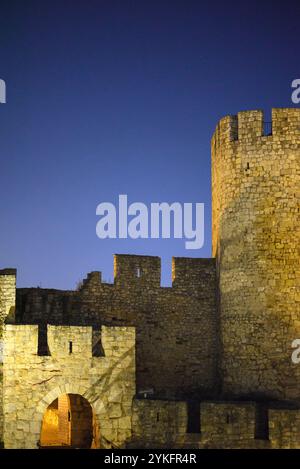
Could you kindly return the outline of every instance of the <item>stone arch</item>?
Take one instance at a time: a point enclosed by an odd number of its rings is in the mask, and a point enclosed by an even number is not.
[[[39,446],[42,427],[43,419],[45,413],[50,405],[57,399],[61,396],[66,394],[69,395],[75,395],[80,396],[86,400],[89,404],[92,410],[93,415],[93,419],[96,429],[97,427],[95,446],[96,448],[100,446],[99,427],[99,412],[97,412],[97,407],[87,396],[88,392],[88,388],[80,385],[70,383],[68,384],[64,384],[57,386],[46,394],[40,401],[36,407],[36,411],[34,415],[35,428],[34,435],[31,436],[35,439],[36,446]],[[95,402],[99,405],[99,399]]]

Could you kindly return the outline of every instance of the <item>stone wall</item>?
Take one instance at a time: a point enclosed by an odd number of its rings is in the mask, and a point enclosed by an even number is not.
[[[62,394],[57,398],[58,406],[58,434],[57,445],[71,445],[71,427],[70,422],[71,424],[70,415],[70,394]],[[42,440],[42,432],[40,438],[40,443]],[[48,409],[47,408],[44,418],[47,413]],[[43,431],[43,425],[42,428]]]
[[[91,404],[100,434],[98,447],[122,447],[131,437],[131,423],[132,401],[136,391],[135,386],[135,329],[128,327],[102,327],[101,334],[104,357],[92,357],[92,327],[74,326],[48,326],[48,342],[51,356],[41,356],[37,355],[38,345],[38,327],[34,325],[6,325],[4,331],[5,348],[4,353],[4,394],[3,398],[4,422],[4,443],[6,448],[36,448],[39,442],[43,416],[49,405],[62,394],[77,394],[84,397]],[[72,342],[72,353],[70,353],[70,342]]]
[[[211,259],[174,258],[172,270],[173,274],[173,288],[161,288],[160,283],[160,259],[156,257],[124,255],[116,255],[114,261],[115,275],[114,284],[102,283],[100,272],[91,272],[78,291],[67,291],[36,289],[17,289],[17,323],[57,324],[90,325],[97,329],[102,324],[109,326],[123,325],[136,327],[137,353],[137,385],[138,391],[151,388],[157,397],[184,397],[196,394],[202,396],[214,396],[218,390],[217,362],[218,358],[218,341],[216,307],[215,261]],[[97,335],[94,330],[95,353],[97,346]],[[101,344],[97,351],[101,355]]]
[[[224,397],[237,397],[277,399],[300,399],[300,367],[291,363],[291,342],[300,336],[300,323],[299,319],[300,289],[299,254],[300,234],[299,227],[300,217],[299,208],[300,192],[300,109],[272,109],[272,135],[263,135],[263,114],[259,111],[247,111],[223,118],[218,125],[212,140],[212,195],[213,217],[213,256],[217,258],[217,267],[220,302],[221,364]]]
[[[187,403],[178,401],[166,401],[146,399],[134,400],[132,422],[132,439],[130,446],[136,448],[143,447],[154,448],[161,447],[174,447],[176,442],[179,446],[184,441],[187,429]]]
[[[101,272],[91,272],[75,292],[35,288],[18,290],[15,312],[15,271],[11,269],[0,270],[0,333],[4,320],[10,324],[5,325],[4,376],[4,438],[6,447],[36,448],[40,435],[42,418],[49,404],[62,395],[80,395],[87,399],[93,410],[93,426],[97,447],[139,446],[210,448],[300,448],[300,412],[298,408],[300,393],[300,366],[291,363],[292,341],[300,336],[299,304],[300,280],[299,263],[300,109],[272,109],[272,132],[265,135],[262,111],[247,111],[221,119],[212,140],[212,237],[213,259],[172,258],[172,288],[160,287],[160,258],[146,256],[116,255],[114,259],[114,284],[102,283]],[[136,333],[136,380],[138,394],[134,400],[135,392],[135,329]],[[191,408],[199,424],[190,426]],[[152,399],[140,399],[141,395],[149,393]]]
[[[16,269],[10,269],[8,268],[0,270],[0,447],[4,446],[3,445],[3,326],[4,320],[12,321],[13,322],[15,318],[16,290]]]
[[[16,292],[16,269],[7,268],[0,270],[0,326],[2,326],[4,320],[11,322],[14,322],[15,318]],[[0,334],[0,338],[2,338],[2,327],[1,327]]]
[[[300,449],[300,409],[269,409],[269,419],[270,437],[272,448],[293,449]]]
[[[255,435],[255,429],[256,407],[255,403],[247,402],[243,403],[231,402],[206,402],[201,404],[201,443],[203,447],[210,448],[234,448],[253,447]]]
[[[167,401],[147,399],[135,399],[133,404],[132,425],[132,438],[127,446],[131,448],[181,448],[218,449],[269,449],[300,448],[300,410],[295,408],[280,407],[278,403],[272,404],[241,401],[205,401],[197,404],[199,408],[199,425],[200,431],[196,433],[189,433],[188,426],[189,415],[187,402],[181,401]]]

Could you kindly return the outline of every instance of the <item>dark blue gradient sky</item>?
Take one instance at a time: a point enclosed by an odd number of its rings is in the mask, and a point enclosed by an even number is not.
[[[0,0],[0,77],[7,83],[7,104],[0,106],[0,192],[0,267],[18,267],[18,286],[36,286],[60,288],[72,288],[90,270],[102,270],[105,280],[113,280],[113,253],[130,253],[162,256],[163,285],[170,285],[172,256],[210,257],[211,253],[210,139],[218,120],[225,115],[248,109],[264,109],[269,120],[271,107],[293,107],[291,100],[291,81],[300,77],[299,63],[300,1],[221,1],[207,2],[187,0],[88,0],[30,1]],[[101,240],[96,237],[96,205],[102,201],[116,202],[119,194],[128,194],[129,202],[205,202],[205,246],[199,251],[185,251],[184,240]]]

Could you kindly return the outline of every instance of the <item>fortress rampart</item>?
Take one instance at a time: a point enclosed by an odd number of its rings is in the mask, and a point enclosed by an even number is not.
[[[300,109],[272,109],[272,123],[264,124],[262,111],[247,111],[221,119],[212,138],[212,259],[172,258],[172,288],[160,287],[160,257],[120,255],[114,256],[114,283],[103,283],[101,272],[91,272],[75,291],[34,288],[16,288],[16,272],[13,268],[0,271],[0,326],[1,376],[0,396],[3,401],[4,416],[0,414],[0,431],[6,447],[36,447],[40,437],[43,414],[47,410],[50,423],[62,415],[63,425],[68,426],[68,411],[79,421],[89,403],[93,411],[93,444],[97,447],[122,447],[259,448],[300,448],[300,367],[291,362],[291,342],[300,336],[299,202],[300,198]],[[86,397],[86,403],[80,402],[80,396]]]
[[[163,398],[169,397],[173,398],[215,395],[218,389],[217,360],[218,349],[217,334],[215,264],[214,259],[173,259],[173,286],[170,288],[160,287],[160,257],[116,255],[114,261],[115,278],[113,284],[103,283],[99,272],[91,272],[77,291],[66,291],[35,289],[17,289],[16,323],[39,324],[41,339],[43,332],[42,323],[49,324],[91,325],[94,329],[103,325],[108,326],[132,326],[136,328],[137,353],[137,391],[152,388],[155,396]],[[94,344],[98,343],[96,330],[94,336]]]

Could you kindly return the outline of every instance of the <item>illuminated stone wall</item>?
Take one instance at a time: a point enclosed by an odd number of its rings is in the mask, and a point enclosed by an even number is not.
[[[131,447],[146,447],[150,448],[165,447],[180,447],[184,441],[185,443],[188,422],[187,403],[182,401],[166,401],[146,399],[135,400],[133,406],[132,428],[133,428],[132,440],[130,443]]]
[[[15,318],[16,291],[16,269],[8,269],[10,268],[0,270],[0,324],[1,328],[0,333],[0,339],[2,336],[2,325],[5,320],[10,322],[14,322]]]
[[[237,116],[228,116],[220,120],[212,140],[212,196],[213,218],[213,256],[217,258],[217,265],[220,305],[221,357],[221,374],[223,385],[223,396],[259,398],[300,399],[300,367],[291,363],[291,342],[300,336],[300,323],[299,319],[300,289],[299,255],[300,235],[299,191],[300,183],[300,109],[272,109],[272,135],[263,135],[263,114],[259,111],[240,112]]]
[[[152,388],[157,398],[182,398],[192,395],[204,397],[216,395],[219,386],[217,369],[218,355],[218,328],[216,308],[215,259],[173,258],[172,275],[173,279],[172,287],[160,287],[160,258],[148,256],[116,255],[114,261],[115,275],[113,284],[102,282],[101,272],[91,272],[78,291],[64,291],[40,289],[17,289],[17,322],[33,324],[49,323],[54,324],[92,325],[99,328],[101,324],[108,326],[132,326],[136,328],[136,341],[137,391]],[[141,274],[138,278],[137,268]]]
[[[52,402],[48,407],[45,412],[43,417],[41,433],[40,442],[41,446],[57,446],[59,441],[59,422],[58,407],[58,403],[59,397]]]
[[[43,417],[49,405],[62,394],[80,394],[91,404],[99,429],[99,447],[123,446],[127,440],[131,438],[131,423],[132,401],[135,394],[135,332],[133,328],[120,327],[108,328],[103,326],[101,331],[102,343],[105,357],[92,357],[92,331],[91,327],[59,326],[48,326],[48,342],[51,356],[41,356],[37,355],[38,337],[38,327],[34,325],[6,325],[4,332],[5,347],[4,354],[4,393],[3,400],[4,422],[4,444],[6,448],[36,448],[40,438]],[[72,342],[72,353],[68,353],[70,342]]]
[[[14,321],[15,317],[16,291],[16,269],[4,269],[0,271],[0,447],[3,446],[3,324],[4,320]]]

